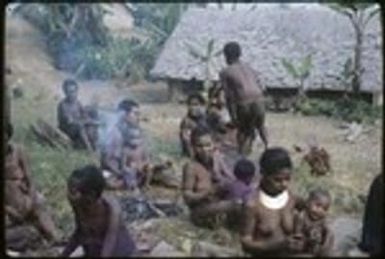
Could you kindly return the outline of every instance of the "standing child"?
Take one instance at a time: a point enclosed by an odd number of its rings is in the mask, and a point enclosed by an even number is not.
[[[68,199],[75,215],[75,230],[71,237],[69,242],[63,251],[61,256],[69,257],[78,246],[82,246],[86,257],[111,257],[115,256],[124,257],[132,256],[136,251],[136,247],[133,240],[125,226],[121,216],[120,208],[117,202],[111,198],[102,195],[104,189],[106,184],[101,171],[95,166],[89,165],[80,169],[74,170],[68,181]]]
[[[294,219],[294,238],[298,241],[297,246],[292,250],[303,253],[319,256],[326,256],[330,255],[332,249],[334,237],[327,225],[326,219],[329,208],[330,207],[331,199],[329,192],[321,189],[317,189],[312,191],[311,191],[307,200],[305,209],[297,214]]]

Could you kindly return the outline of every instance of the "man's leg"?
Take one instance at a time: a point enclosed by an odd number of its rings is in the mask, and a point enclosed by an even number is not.
[[[264,144],[265,148],[265,150],[268,146],[268,135],[267,130],[265,124],[265,109],[264,104],[263,102],[259,102],[254,104],[254,111],[255,125],[258,131],[260,137]]]
[[[263,125],[257,128],[259,134],[264,144],[265,148],[265,150],[268,146],[268,135],[267,130],[264,124]]]

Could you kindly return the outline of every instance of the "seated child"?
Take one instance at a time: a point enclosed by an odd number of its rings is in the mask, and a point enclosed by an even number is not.
[[[326,219],[331,200],[330,194],[326,191],[321,189],[311,191],[307,200],[305,209],[302,211],[297,213],[294,218],[294,238],[299,241],[292,249],[296,252],[311,254],[317,256],[326,256],[330,255],[333,244],[333,235],[327,225]]]
[[[82,246],[86,257],[124,257],[133,256],[136,251],[136,246],[133,240],[124,224],[118,203],[111,197],[102,195],[106,184],[101,171],[96,166],[88,165],[84,167],[73,171],[68,181],[68,199],[75,215],[75,229],[68,243],[62,253],[63,258],[71,255],[78,246]]]
[[[180,131],[179,135],[183,154],[190,157],[193,157],[193,149],[190,140],[191,133],[195,128],[203,126],[203,127],[207,127],[207,123],[206,118],[204,111],[204,107],[205,101],[201,95],[197,94],[193,94],[188,97],[187,102],[188,108],[188,112],[186,116],[182,120],[180,126]]]
[[[250,198],[253,193],[254,189],[252,185],[252,182],[255,176],[256,169],[254,165],[250,160],[246,159],[240,159],[235,165],[234,170],[234,174],[236,179],[228,185],[225,191],[225,199],[234,200],[238,201],[240,203],[244,203]]]
[[[150,155],[147,150],[144,143],[141,129],[133,127],[128,129],[124,151],[125,160],[123,170],[123,176],[125,184],[125,187],[134,189],[137,187],[141,187],[148,188],[152,182],[157,182],[162,184],[167,187],[173,187],[180,184],[174,179],[173,175],[167,174],[167,169],[172,168],[172,163],[169,161],[159,164],[152,164],[150,161]]]
[[[138,187],[141,185],[145,185],[145,186],[149,184],[150,172],[150,158],[148,153],[144,146],[142,131],[139,127],[131,127],[126,130],[126,135],[124,139],[124,148],[123,175],[125,187],[130,189]]]
[[[225,201],[229,201],[233,202],[228,206],[232,207],[228,210],[227,217],[227,226],[231,229],[237,231],[240,229],[242,212],[243,207],[247,202],[255,193],[256,189],[253,184],[253,180],[255,176],[256,170],[255,166],[250,160],[246,159],[241,159],[235,164],[234,171],[235,179],[225,187],[224,193],[222,194]]]

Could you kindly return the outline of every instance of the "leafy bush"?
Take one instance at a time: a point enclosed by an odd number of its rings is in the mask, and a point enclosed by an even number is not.
[[[361,123],[374,123],[374,121],[382,117],[382,108],[378,106],[373,106],[373,105],[362,100],[344,98],[337,101],[329,100],[315,99],[311,99],[307,98],[302,102],[298,103],[296,109],[300,112],[305,115],[323,115],[340,119],[350,122],[355,121]]]

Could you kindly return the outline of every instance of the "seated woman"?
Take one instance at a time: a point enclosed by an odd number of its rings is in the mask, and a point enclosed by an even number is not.
[[[20,146],[10,142],[13,132],[13,127],[9,122],[6,134],[8,144],[7,145],[5,161],[5,181],[4,185],[5,189],[5,210],[8,220],[7,231],[14,230],[16,226],[27,225],[34,226],[43,237],[49,241],[57,241],[58,235],[57,230],[51,216],[46,210],[43,204],[43,196],[36,190],[32,180],[30,169],[24,150]],[[19,240],[23,236],[17,237],[14,235],[17,233],[25,233],[20,235],[25,235],[30,231],[14,231],[12,232],[6,233],[6,237],[13,236],[7,241],[14,240]]]
[[[90,165],[73,171],[68,181],[68,199],[75,215],[75,230],[62,253],[63,258],[71,255],[78,246],[82,246],[86,257],[126,257],[133,256],[136,251],[136,246],[133,240],[123,222],[120,208],[117,201],[110,197],[102,195],[106,183],[101,171],[96,166]]]
[[[193,94],[188,97],[187,102],[187,113],[181,121],[180,125],[179,136],[182,150],[182,154],[189,157],[193,157],[193,148],[190,140],[191,138],[191,133],[195,128],[200,127],[207,127],[207,120],[204,111],[205,99],[201,95],[197,94]]]
[[[296,241],[296,240],[289,235],[293,232],[293,224],[294,210],[297,204],[297,199],[288,188],[290,182],[292,171],[292,163],[287,151],[281,148],[270,148],[263,153],[260,160],[261,178],[260,185],[255,196],[246,203],[243,218],[244,223],[243,230],[241,234],[241,241],[243,249],[245,252],[254,256],[274,256],[285,255],[290,252]]]
[[[193,223],[200,226],[211,226],[217,216],[227,211],[232,203],[227,201],[221,202],[219,195],[220,191],[231,182],[235,180],[224,161],[220,153],[215,150],[212,138],[209,129],[203,127],[194,129],[191,135],[191,142],[195,156],[184,167],[183,171],[182,190],[184,199],[191,212],[190,216]]]

